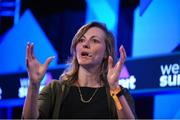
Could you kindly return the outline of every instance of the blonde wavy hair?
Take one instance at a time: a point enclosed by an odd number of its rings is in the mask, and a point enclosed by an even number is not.
[[[111,56],[114,60],[115,62],[115,52],[114,37],[112,33],[107,29],[106,25],[99,22],[91,22],[91,23],[83,25],[77,32],[75,35],[72,40],[71,47],[71,51],[72,57],[70,62],[70,66],[66,69],[60,77],[60,80],[64,80],[67,81],[67,80],[72,83],[73,83],[77,80],[78,76],[79,65],[77,60],[76,53],[76,46],[80,39],[89,29],[93,27],[97,27],[103,30],[106,36],[105,35],[105,40],[106,48],[103,61],[102,62],[100,67],[100,71],[99,75],[100,79],[104,84],[109,86],[107,81],[108,63],[108,56]]]

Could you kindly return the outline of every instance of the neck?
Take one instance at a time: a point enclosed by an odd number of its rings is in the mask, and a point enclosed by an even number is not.
[[[99,76],[99,71],[98,67],[94,68],[89,68],[87,69],[81,66],[79,67],[78,76],[78,82],[80,86],[93,87],[101,87]]]

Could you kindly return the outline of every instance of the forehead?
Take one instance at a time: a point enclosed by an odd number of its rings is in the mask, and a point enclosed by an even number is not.
[[[96,36],[102,38],[106,37],[105,36],[105,33],[101,28],[97,27],[91,27],[91,29],[90,27],[84,35],[85,37],[92,36]]]

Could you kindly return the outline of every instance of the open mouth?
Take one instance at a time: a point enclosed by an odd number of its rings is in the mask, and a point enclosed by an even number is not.
[[[81,56],[86,57],[91,57],[93,56],[89,53],[87,52],[83,52],[82,51]]]

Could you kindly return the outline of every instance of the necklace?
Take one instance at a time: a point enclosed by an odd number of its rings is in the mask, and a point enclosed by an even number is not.
[[[96,88],[96,89],[92,95],[88,100],[84,100],[83,96],[82,95],[81,89],[80,88],[78,83],[78,89],[80,96],[81,102],[85,103],[89,103],[95,95],[98,90],[98,88]]]

